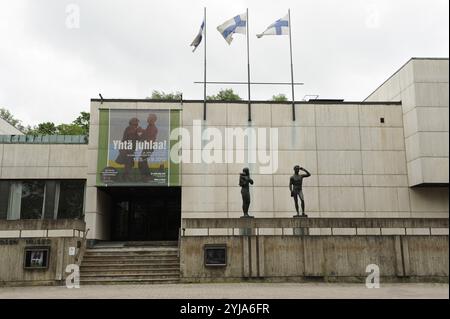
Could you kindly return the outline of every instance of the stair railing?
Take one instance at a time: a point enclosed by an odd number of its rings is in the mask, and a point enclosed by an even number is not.
[[[83,259],[87,244],[87,235],[90,229],[88,228],[85,232],[81,241],[81,245],[79,249],[75,258],[76,263],[79,267],[81,265],[82,259]]]

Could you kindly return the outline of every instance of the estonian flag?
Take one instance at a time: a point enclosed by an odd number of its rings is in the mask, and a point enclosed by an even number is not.
[[[265,35],[288,35],[289,33],[290,22],[289,19],[289,14],[287,14],[287,15],[280,19],[275,22],[268,27],[267,28],[263,33],[259,34],[257,34],[257,37],[260,38]]]
[[[192,52],[194,52],[201,42],[202,41],[203,33],[205,22],[203,21],[200,28],[199,32],[192,42],[190,46],[194,46],[194,48]]]
[[[247,18],[247,14],[243,13],[231,19],[226,21],[222,24],[217,27],[217,29],[222,35],[229,45],[231,43],[233,39],[233,34],[236,33],[246,34]]]

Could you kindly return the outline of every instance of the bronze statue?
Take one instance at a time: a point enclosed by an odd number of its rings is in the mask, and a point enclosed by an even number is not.
[[[243,207],[242,205],[244,216],[245,217],[253,217],[248,215],[248,212],[250,204],[250,198],[249,185],[254,183],[254,182],[250,177],[249,169],[248,168],[244,168],[242,173],[240,173],[239,184],[240,187],[241,185],[241,192],[243,203]]]
[[[290,177],[289,190],[290,188],[291,195],[294,199],[297,215],[293,217],[300,217],[299,213],[298,198],[299,197],[301,201],[302,217],[308,217],[305,213],[305,209],[304,196],[302,191],[302,187],[303,179],[308,177],[312,175],[306,170],[298,165],[297,164],[294,168],[294,170],[295,174]],[[307,174],[299,174],[300,169],[306,173]]]

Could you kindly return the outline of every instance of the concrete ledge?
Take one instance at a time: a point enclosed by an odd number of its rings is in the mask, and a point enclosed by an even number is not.
[[[56,220],[50,219],[31,219],[27,220],[0,220],[0,230],[39,230],[62,229],[73,229],[83,231],[85,231],[86,224],[83,220],[65,219],[60,219]]]
[[[0,238],[19,238],[20,235],[20,231],[18,230],[0,230]]]
[[[280,277],[251,278],[234,277],[230,278],[201,278],[187,277],[181,278],[181,283],[241,283],[245,282],[258,283],[284,283],[288,282],[297,283],[317,283],[321,282],[326,283],[358,283],[365,284],[367,278],[363,276],[296,276]],[[385,276],[380,276],[380,287],[381,289],[384,283],[449,283],[449,276],[411,276],[407,277]]]
[[[449,218],[254,218],[250,219],[234,218],[183,218],[181,227],[186,229],[205,228],[299,228],[303,227],[308,228],[449,228]]]

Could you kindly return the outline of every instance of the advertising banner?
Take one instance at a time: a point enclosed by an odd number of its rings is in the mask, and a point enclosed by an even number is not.
[[[170,161],[170,146],[178,141],[170,141],[170,132],[179,126],[180,120],[180,110],[157,110],[101,109],[99,115],[99,142],[97,176],[97,186],[180,186],[179,165]]]

